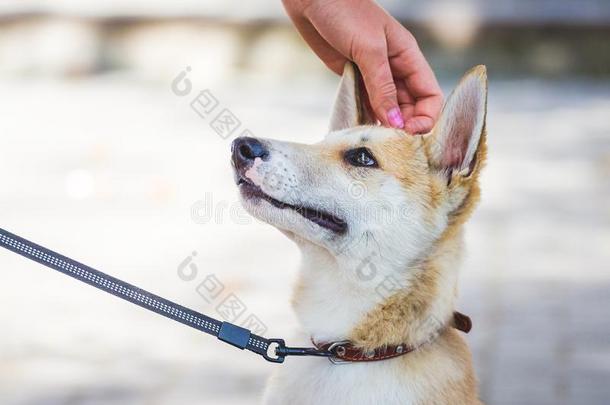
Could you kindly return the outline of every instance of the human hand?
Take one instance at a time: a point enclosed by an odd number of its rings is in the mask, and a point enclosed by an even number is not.
[[[415,39],[409,31],[372,0],[283,0],[283,4],[296,27],[310,47],[330,69],[341,75],[345,62],[349,59],[356,63],[362,74],[373,112],[383,125],[404,129],[411,134],[425,133],[431,130],[440,113],[442,105],[442,93],[433,72],[420,50]]]

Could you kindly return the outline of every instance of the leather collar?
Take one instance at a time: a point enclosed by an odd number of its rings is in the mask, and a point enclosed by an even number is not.
[[[364,362],[378,361],[398,357],[416,350],[420,346],[410,346],[406,344],[382,346],[369,351],[366,351],[361,348],[356,347],[349,341],[318,342],[312,341],[318,350],[331,353],[330,359],[333,363]],[[451,326],[467,334],[472,329],[472,321],[468,316],[456,311],[453,315],[453,322]]]

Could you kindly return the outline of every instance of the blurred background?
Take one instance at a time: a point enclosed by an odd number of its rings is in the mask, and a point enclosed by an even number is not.
[[[229,164],[230,141],[243,133],[311,143],[323,137],[337,81],[299,38],[278,1],[162,0],[3,0],[0,4],[0,226],[186,306],[239,324],[253,321],[269,337],[287,336],[297,325],[288,302],[299,251],[277,231],[250,218],[238,205]],[[467,227],[468,256],[462,272],[459,310],[473,316],[474,330],[467,336],[474,354],[483,399],[489,404],[610,404],[610,12],[608,0],[379,1],[415,34],[447,94],[471,65],[487,64],[490,78],[488,125],[489,162],[484,174],[482,203]],[[0,405],[135,404],[255,404],[274,365],[60,275],[5,250],[0,255]],[[190,282],[180,276],[187,265],[195,274]],[[226,312],[227,305],[238,302],[239,312]],[[218,287],[212,297],[206,286]]]

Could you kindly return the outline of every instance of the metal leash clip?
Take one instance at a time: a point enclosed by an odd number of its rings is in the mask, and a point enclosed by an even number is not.
[[[287,356],[303,356],[330,357],[334,355],[329,351],[319,349],[315,347],[287,347],[283,339],[267,339],[270,344],[269,349],[271,349],[274,342],[276,345],[274,351],[276,357],[274,358],[268,355],[263,355],[264,358],[269,361],[278,363],[282,363]]]

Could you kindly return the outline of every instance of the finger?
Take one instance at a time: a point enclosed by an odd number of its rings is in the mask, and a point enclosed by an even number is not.
[[[415,100],[409,93],[403,80],[396,81],[398,101],[405,123],[405,131],[412,134],[417,134],[426,133],[430,131],[434,124],[434,122],[430,117],[424,116],[415,116],[415,109],[416,105]],[[423,103],[428,102],[427,100],[422,100]]]
[[[439,115],[432,115],[429,111],[436,111],[437,105],[442,105],[442,96],[437,97],[425,97],[416,100],[412,116],[407,121],[408,125],[405,126],[408,132],[415,134],[427,133],[432,130]]]
[[[399,107],[402,113],[403,119],[406,121],[413,117],[414,113],[415,105],[415,101],[408,91],[406,87],[406,83],[401,79],[395,80],[397,91],[397,99]]]
[[[388,47],[391,66],[395,76],[404,80],[408,94],[415,100],[414,117],[427,117],[428,119],[417,119],[419,129],[431,129],[442,108],[442,92],[434,74],[418,46],[413,36],[397,22],[396,26],[388,30]]]
[[[415,135],[420,134],[425,134],[431,131],[434,126],[435,122],[430,117],[426,116],[415,116],[405,122],[405,126],[404,128],[407,133]]]
[[[295,26],[302,37],[314,52],[323,62],[327,67],[337,74],[341,75],[347,58],[333,48],[318,32],[308,19],[300,15],[294,14],[287,7],[287,11]]]
[[[399,128],[404,128],[404,121],[397,102],[397,91],[389,64],[387,50],[385,42],[380,43],[372,46],[370,44],[360,47],[356,46],[352,53],[355,62],[360,69],[371,103],[374,113],[383,125]]]

